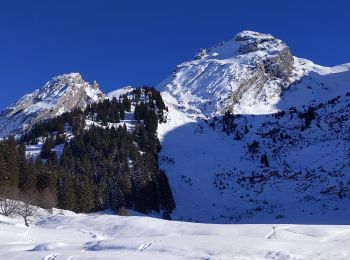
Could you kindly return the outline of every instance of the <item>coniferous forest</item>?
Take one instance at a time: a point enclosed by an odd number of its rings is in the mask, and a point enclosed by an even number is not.
[[[79,109],[61,115],[36,125],[18,139],[11,137],[0,141],[0,185],[9,197],[18,193],[36,195],[38,205],[47,208],[56,206],[63,209],[67,209],[79,212],[92,212],[111,208],[117,211],[122,208],[130,208],[145,213],[156,212],[163,213],[164,218],[170,218],[170,214],[175,205],[166,175],[158,166],[158,153],[160,149],[160,144],[156,133],[158,124],[166,121],[165,114],[166,108],[159,92],[150,87],[142,87],[122,96],[118,99],[107,100],[89,105],[84,111]],[[42,143],[41,154],[35,158],[26,156],[26,146]],[[132,126],[128,129],[123,120],[131,118]],[[59,156],[54,148],[62,146],[62,151]],[[86,121],[93,122],[87,125]]]

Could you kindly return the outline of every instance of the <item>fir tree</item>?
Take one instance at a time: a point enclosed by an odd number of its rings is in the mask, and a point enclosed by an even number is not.
[[[269,167],[269,163],[268,158],[266,154],[266,153],[262,155],[261,160],[261,165],[262,163],[265,167]]]

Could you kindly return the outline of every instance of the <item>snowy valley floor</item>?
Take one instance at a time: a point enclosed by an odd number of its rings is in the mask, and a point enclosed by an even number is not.
[[[252,225],[230,224],[201,224],[160,220],[155,218],[140,216],[123,217],[106,214],[77,214],[65,211],[61,214],[57,211],[50,215],[41,210],[29,228],[24,226],[21,219],[8,218],[0,215],[0,259],[129,259],[199,259],[203,260],[226,259],[338,259],[350,259],[350,226],[312,225],[276,225],[276,231],[274,235],[271,224]]]

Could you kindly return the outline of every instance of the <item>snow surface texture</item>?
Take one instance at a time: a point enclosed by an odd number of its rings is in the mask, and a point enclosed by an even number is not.
[[[34,92],[23,97],[13,105],[7,108],[0,113],[0,137],[19,134],[32,126],[36,123],[46,119],[51,118],[66,112],[70,111],[75,108],[85,108],[87,104],[101,100],[104,96],[100,90],[98,85],[95,81],[90,84],[84,81],[79,73],[71,73],[55,77],[45,84],[43,88],[35,90]]]
[[[330,68],[316,65],[309,61],[293,57],[291,62],[288,56],[289,49],[283,42],[268,35],[245,31],[239,34],[232,40],[201,52],[194,60],[180,64],[172,75],[158,86],[169,109],[166,124],[160,124],[158,133],[162,146],[159,158],[161,168],[166,171],[175,198],[176,208],[172,215],[173,219],[198,222],[221,223],[306,223],[312,224],[327,223],[349,223],[350,215],[350,195],[348,187],[350,182],[350,104],[350,63]],[[240,116],[234,117],[235,130],[228,135],[222,131],[222,116],[225,110]],[[305,120],[302,116],[311,105],[315,111],[315,118],[306,129]],[[275,60],[275,67],[285,73],[272,72],[266,65],[266,60]],[[256,153],[249,153],[248,147],[256,139],[260,147]],[[264,167],[260,161],[262,154],[268,155],[269,167]],[[275,113],[279,111],[285,111],[280,115]]]
[[[285,260],[318,259],[349,259],[350,235],[350,226],[284,225],[224,225],[202,224],[168,221],[142,216],[119,217],[109,212],[85,215],[77,214],[67,211],[54,210],[53,214],[49,214],[43,210],[39,210],[37,216],[31,220],[32,224],[29,228],[25,227],[22,219],[17,219],[0,216],[0,259],[117,259],[151,259],[203,259],[271,259]]]

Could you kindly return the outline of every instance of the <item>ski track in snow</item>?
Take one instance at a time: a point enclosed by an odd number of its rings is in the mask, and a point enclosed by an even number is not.
[[[152,243],[145,243],[139,246],[137,251],[140,252],[144,251],[145,250],[151,246],[152,246]]]
[[[50,254],[45,257],[44,258],[43,260],[55,260],[59,254]]]

